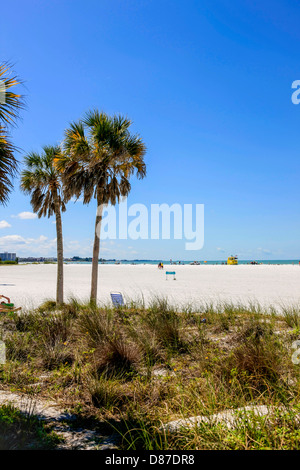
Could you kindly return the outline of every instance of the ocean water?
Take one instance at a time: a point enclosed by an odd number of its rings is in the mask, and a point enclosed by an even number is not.
[[[121,264],[125,265],[142,264],[157,265],[160,261],[165,265],[171,265],[170,260],[162,260],[157,260],[110,260],[103,262],[99,262],[99,264]],[[297,265],[300,263],[300,259],[298,260],[255,260],[258,264],[273,265]],[[225,260],[223,261],[221,260],[211,261],[202,260],[197,262],[203,265],[220,265],[225,264]],[[194,262],[194,260],[188,261],[172,260],[172,264],[181,265],[181,264],[188,265]],[[67,264],[91,264],[91,262],[85,261],[71,261]],[[238,265],[245,264],[249,264],[254,260],[238,260]]]

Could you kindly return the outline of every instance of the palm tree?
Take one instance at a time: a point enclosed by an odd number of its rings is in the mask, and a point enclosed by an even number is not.
[[[122,197],[127,196],[131,188],[129,179],[135,172],[138,178],[143,178],[146,173],[146,166],[143,159],[147,148],[140,137],[128,131],[132,121],[120,115],[109,117],[106,113],[95,110],[86,114],[84,119],[76,123],[72,123],[65,133],[64,150],[64,155],[58,163],[58,168],[64,171],[62,177],[64,184],[65,197],[68,201],[72,196],[78,197],[83,193],[83,203],[88,204],[94,197],[97,202],[97,210],[95,224],[95,231],[92,264],[91,291],[91,301],[96,302],[97,296],[98,274],[98,264],[100,248],[100,236],[103,206],[109,203],[115,205]]]
[[[10,64],[4,63],[0,65],[0,121],[5,125],[14,124],[18,116],[19,109],[23,108],[23,99],[21,95],[14,92],[10,89],[21,84],[20,79],[16,76],[11,74],[12,70]]]
[[[38,217],[47,216],[49,217],[55,214],[56,220],[57,246],[57,278],[56,301],[59,305],[63,303],[63,242],[61,212],[66,211],[65,202],[62,194],[61,183],[61,174],[57,169],[54,162],[61,157],[61,150],[59,146],[45,146],[41,155],[37,153],[33,152],[29,154],[25,157],[25,169],[21,175],[21,189],[26,193],[31,195],[31,204],[35,213],[37,213]]]
[[[0,204],[5,205],[8,201],[10,192],[13,186],[11,182],[17,171],[18,163],[14,155],[15,148],[10,141],[6,129],[10,125],[15,124],[18,114],[19,109],[23,107],[23,103],[22,96],[13,92],[11,88],[20,84],[20,80],[15,76],[10,76],[11,68],[8,64],[0,64]]]
[[[11,179],[15,176],[17,169],[17,161],[14,156],[14,146],[10,142],[4,129],[0,125],[0,204],[5,205],[8,201],[10,192],[12,188],[12,184]]]

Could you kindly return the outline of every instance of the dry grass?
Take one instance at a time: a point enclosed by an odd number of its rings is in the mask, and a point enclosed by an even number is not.
[[[228,304],[214,306],[207,304],[195,309],[191,306],[181,309],[168,304],[167,299],[154,299],[147,310],[142,303],[116,309],[81,303],[74,300],[58,309],[50,300],[35,311],[11,315],[2,315],[0,321],[1,337],[6,343],[8,360],[0,370],[0,382],[4,386],[29,392],[34,382],[39,382],[35,392],[42,396],[53,398],[85,417],[92,417],[98,421],[113,420],[121,436],[123,448],[165,449],[224,448],[255,448],[272,446],[276,448],[297,448],[298,423],[289,421],[297,407],[300,391],[299,366],[291,362],[293,340],[299,339],[298,326],[299,308],[283,309],[281,315],[275,315],[272,309],[265,313],[259,305],[239,306]],[[251,404],[271,404],[276,407],[284,405],[288,414],[277,418],[284,423],[285,434],[280,441],[273,426],[257,428],[257,417],[250,417],[247,432],[240,429],[228,433],[222,426],[216,427],[203,426],[193,432],[183,431],[174,435],[164,435],[159,430],[161,423],[190,416],[209,415],[231,408],[238,408]]]

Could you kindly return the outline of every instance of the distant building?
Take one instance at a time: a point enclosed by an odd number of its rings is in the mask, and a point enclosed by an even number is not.
[[[0,259],[3,261],[8,261],[8,260],[12,261],[16,261],[16,253],[12,253],[4,252],[5,253],[0,253]]]

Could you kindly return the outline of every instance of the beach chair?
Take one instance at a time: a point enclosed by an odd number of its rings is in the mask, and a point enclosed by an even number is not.
[[[112,293],[114,292],[110,293],[111,299],[114,306],[114,307],[118,308],[119,307],[124,306],[124,302],[122,294],[119,292]]]
[[[21,307],[17,308],[15,307],[13,303],[10,302],[10,298],[2,294],[0,294],[0,313],[12,313],[21,310]],[[5,299],[5,301],[2,300]]]
[[[21,310],[21,307],[16,308],[13,303],[1,303],[0,306],[0,313],[13,313],[18,311]]]
[[[176,280],[176,276],[175,278],[176,272],[174,271],[166,271],[166,280],[168,280],[168,275],[173,275],[173,280]]]

